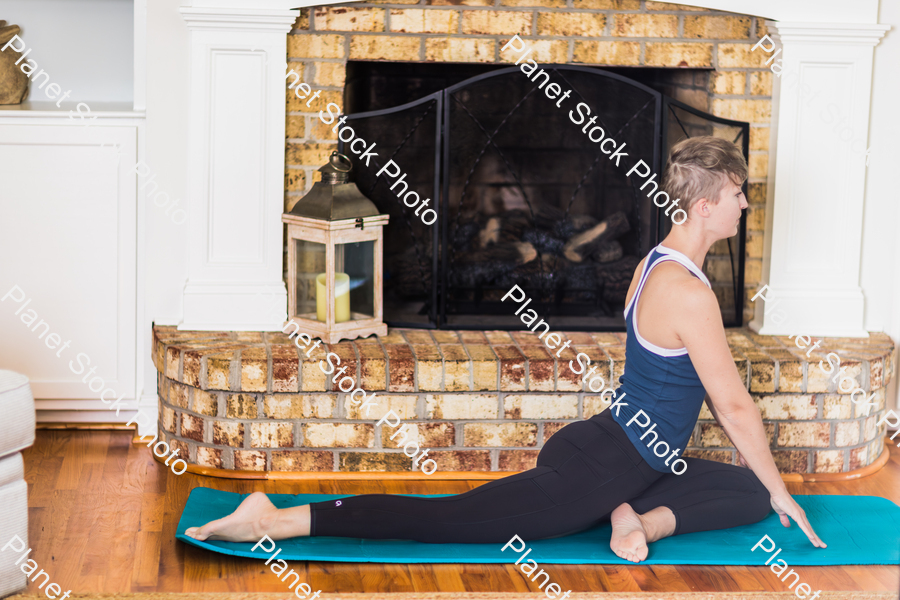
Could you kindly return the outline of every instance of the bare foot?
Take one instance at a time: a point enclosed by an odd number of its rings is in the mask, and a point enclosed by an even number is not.
[[[212,521],[201,527],[192,527],[185,530],[185,535],[201,541],[209,539],[237,542],[257,542],[275,524],[278,509],[274,506],[263,492],[254,492],[244,500],[233,513],[221,519]]]
[[[614,553],[624,559],[634,562],[640,562],[646,559],[649,551],[647,543],[647,537],[643,522],[640,517],[629,504],[623,503],[612,512],[610,518],[612,526],[612,534],[610,546]]]

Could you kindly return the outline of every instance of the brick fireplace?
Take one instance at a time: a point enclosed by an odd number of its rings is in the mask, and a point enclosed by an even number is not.
[[[824,273],[816,265],[814,244],[787,244],[786,232],[810,236],[797,225],[811,208],[820,211],[823,196],[780,182],[775,190],[769,140],[788,140],[778,153],[779,174],[789,171],[802,143],[822,148],[798,132],[824,127],[790,113],[792,91],[778,91],[763,54],[750,49],[768,29],[761,17],[641,0],[472,0],[446,1],[390,0],[304,8],[297,19],[287,10],[182,8],[193,34],[192,141],[209,154],[192,153],[191,186],[200,201],[191,203],[190,277],[184,292],[185,317],[178,327],[155,327],[152,352],[158,375],[159,435],[187,456],[193,471],[261,477],[266,473],[411,471],[410,463],[376,419],[361,415],[316,367],[323,350],[306,358],[277,330],[281,319],[262,309],[270,297],[283,297],[273,223],[306,193],[337,142],[332,131],[288,89],[282,138],[273,99],[264,93],[250,112],[245,97],[231,97],[230,79],[209,77],[213,58],[240,75],[285,84],[282,66],[261,61],[260,44],[277,58],[286,46],[288,66],[321,92],[321,101],[343,105],[351,61],[430,62],[507,65],[515,59],[499,51],[514,33],[526,39],[539,63],[674,71],[663,92],[716,116],[750,123],[744,321],[760,310],[748,301],[766,273],[775,298],[786,289],[785,302],[799,330],[830,336],[809,358],[782,336],[758,335],[746,328],[728,330],[733,357],[761,412],[781,472],[809,478],[821,474],[853,476],[877,466],[883,455],[884,426],[877,426],[896,357],[894,344],[883,333],[862,337],[858,242],[861,229],[855,212],[822,211],[838,257]],[[529,468],[546,439],[567,422],[590,417],[607,405],[571,377],[567,364],[575,354],[552,357],[527,332],[391,330],[387,336],[332,345],[330,349],[351,364],[360,386],[378,393],[380,411],[395,410],[438,464],[439,471],[492,472]],[[821,41],[825,24],[779,23],[786,47],[816,50],[813,57],[785,50],[785,65],[814,64],[825,82],[870,81],[871,56],[862,51],[850,69],[830,76],[834,56]],[[253,144],[212,144],[204,126],[230,132],[236,118],[254,133],[262,115],[267,125],[259,197],[227,184],[231,171],[215,171],[215,194],[208,186],[206,166],[257,159]],[[879,410],[864,416],[814,365],[830,351],[837,352],[859,386],[874,396]],[[621,334],[566,332],[574,347],[607,364],[608,379],[621,376],[625,356]],[[686,455],[737,463],[736,452],[704,409]],[[844,211],[862,211],[862,175],[859,165],[835,172],[826,200]],[[870,51],[885,30],[881,25],[827,25],[828,35]],[[711,280],[722,280],[731,260],[722,242],[713,248],[704,267]],[[866,122],[868,102],[846,102],[854,124]],[[284,168],[284,200],[273,195],[273,167]],[[770,136],[775,103],[780,107],[778,130]],[[763,332],[786,333],[766,319]],[[217,44],[237,50],[235,56],[219,52]],[[242,221],[221,218],[241,210]],[[838,284],[819,290],[823,277]],[[293,20],[285,45],[281,30]],[[223,240],[242,240],[233,249]]]
[[[753,317],[749,297],[761,282],[773,74],[765,65],[766,53],[749,51],[756,40],[767,32],[764,19],[674,4],[635,0],[521,0],[441,2],[420,4],[407,1],[360,3],[303,9],[287,39],[288,66],[310,83],[323,89],[323,100],[345,106],[347,65],[351,61],[431,62],[508,65],[516,61],[516,54],[500,51],[514,33],[525,38],[539,64],[573,64],[616,68],[616,72],[628,76],[628,68],[645,71],[633,77],[645,79],[650,70],[671,69],[674,73],[656,86],[663,92],[691,106],[720,117],[750,123],[750,143],[745,281],[744,323]],[[318,169],[337,146],[337,136],[291,90],[287,90],[285,198],[286,212],[310,188]],[[731,259],[725,241],[714,246],[704,268],[712,282],[728,282],[714,286],[723,305],[730,300]]]

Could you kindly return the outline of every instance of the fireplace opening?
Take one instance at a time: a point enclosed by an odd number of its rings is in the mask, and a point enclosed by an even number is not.
[[[570,65],[543,65],[561,91],[553,100],[517,67],[469,64],[349,62],[344,96],[348,122],[360,137],[377,143],[378,158],[354,171],[358,188],[391,218],[385,234],[384,280],[385,320],[392,326],[462,329],[523,329],[514,304],[501,298],[516,285],[532,300],[530,307],[560,330],[624,331],[624,300],[636,265],[671,228],[671,219],[653,204],[646,179],[624,174],[641,159],[660,180],[669,146],[686,137],[714,134],[734,141],[748,153],[749,124],[720,119],[704,112],[708,107],[708,71],[681,69],[603,69]],[[716,290],[727,326],[741,326],[745,225],[743,218],[739,235],[728,242],[725,256],[716,256],[707,273]],[[429,200],[440,216],[434,226],[427,226],[402,201],[411,192]],[[586,134],[595,126],[628,156],[616,161]],[[404,180],[376,174],[390,159],[403,170]]]

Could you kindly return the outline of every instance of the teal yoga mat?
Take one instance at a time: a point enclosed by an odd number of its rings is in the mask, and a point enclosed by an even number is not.
[[[776,557],[792,565],[900,564],[900,507],[885,498],[866,496],[812,495],[795,497],[820,536],[829,546],[825,549],[814,548],[796,525],[784,529],[774,512],[760,523],[723,530],[679,535],[652,543],[648,560],[641,564],[763,565],[771,555],[751,548],[766,534],[783,550]],[[308,537],[277,541],[278,558],[286,560],[392,563],[514,563],[520,555],[509,549],[501,553],[502,544],[430,544],[404,540],[371,540],[330,537]],[[266,559],[273,553],[251,550],[254,544],[217,541],[200,542],[184,535],[188,527],[199,526],[233,512],[246,495],[200,487],[192,490],[178,525],[176,537],[186,543],[229,555]],[[618,558],[609,548],[611,527],[607,524],[581,533],[560,538],[527,542],[532,551],[527,557],[541,564],[633,564]],[[278,508],[343,498],[348,495],[297,494],[273,494],[268,496]]]

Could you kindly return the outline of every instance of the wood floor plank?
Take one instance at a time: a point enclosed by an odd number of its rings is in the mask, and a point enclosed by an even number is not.
[[[413,591],[420,592],[430,591],[438,589],[439,585],[432,565],[419,563],[411,563],[408,570],[410,579],[413,587]]]
[[[465,583],[466,591],[477,592],[486,592],[507,589],[512,585],[512,577],[519,577],[521,582],[529,586],[529,589],[536,591],[537,586],[528,581],[523,574],[512,575],[504,570],[498,569],[496,565],[470,564],[462,564],[457,566],[462,572],[462,577]]]
[[[649,565],[640,567],[636,566],[627,568],[638,584],[642,591],[655,592],[681,592],[698,591],[690,586],[681,576],[678,566],[668,565]]]
[[[29,506],[42,507],[48,507],[52,501],[56,487],[56,483],[64,460],[63,457],[54,457],[42,458],[40,464],[35,480],[29,483]]]
[[[235,492],[354,494],[381,493],[440,494],[465,492],[484,483],[468,481],[259,481],[206,478],[187,473],[176,477],[169,468],[155,461],[146,445],[132,446],[130,431],[105,431],[39,430],[36,446],[25,451],[25,471],[29,489],[29,540],[40,565],[52,565],[54,580],[75,592],[121,592],[258,591],[292,594],[288,588],[262,561],[211,553],[175,540],[176,526],[191,490],[199,486]],[[494,592],[539,591],[539,586],[512,564],[483,565],[338,563],[296,561],[289,564],[312,589],[327,592],[398,591]],[[549,564],[545,569],[564,590],[572,589],[572,598],[580,591],[786,591],[786,585],[765,566],[689,566],[561,565]],[[802,567],[801,579],[815,589],[858,591],[896,591],[900,585],[900,569],[896,566]],[[846,494],[882,496],[900,503],[900,449],[894,448],[887,466],[872,476],[849,482],[789,484],[793,494]]]
[[[81,476],[81,471],[85,464],[87,456],[87,445],[90,437],[80,435],[71,437],[65,449],[64,458],[59,477],[56,483],[56,489],[61,490],[78,490]]]
[[[309,565],[309,569],[311,573],[311,577],[316,583],[317,588],[328,590],[337,590],[358,591],[365,590],[362,586],[362,578],[359,571],[359,564],[353,563],[319,563]]]
[[[590,586],[581,589],[612,591],[638,592],[643,590],[632,575],[628,567],[623,565],[578,565],[582,574]]]
[[[704,566],[686,565],[684,566],[676,566],[675,570],[678,574],[692,590],[711,589],[715,589],[723,591],[750,591],[753,589],[742,588],[741,584],[734,578],[738,570],[734,566],[727,569],[714,570]]]
[[[110,442],[112,432],[107,430],[98,430],[91,435],[85,437],[86,443],[84,458],[84,463],[101,464],[105,464]]]
[[[197,549],[178,541],[175,537],[180,509],[176,513],[173,508],[167,505],[161,539],[161,553],[159,567],[158,584],[154,591],[164,591],[174,593],[180,593],[185,591],[185,555],[189,548]],[[174,485],[170,485],[170,489],[180,488],[185,489],[180,483],[187,483],[177,480]],[[185,500],[188,494],[184,492]]]
[[[164,494],[147,492],[143,494],[141,498],[140,521],[140,531],[145,532],[162,532],[164,516],[163,504]]]
[[[509,579],[509,586],[501,588],[517,592],[527,592],[533,590],[534,586],[527,576],[524,575],[520,570],[520,565],[510,564],[504,564],[503,566],[506,577]]]
[[[410,574],[415,578],[416,586],[416,591],[428,591],[435,590],[443,592],[460,592],[465,591],[466,585],[455,565],[443,564],[426,565],[422,564],[414,564],[410,570]],[[433,587],[426,587],[426,583],[430,585],[434,581]]]
[[[39,452],[31,452],[29,448],[28,450],[23,451],[24,479],[29,485],[29,488],[37,479],[43,458]]]
[[[67,537],[77,543],[71,550],[79,552],[82,559],[80,574],[84,577],[90,576],[107,577],[109,569],[116,566],[111,563],[111,549],[117,534],[116,526],[119,498],[106,494],[95,494],[88,505],[79,506],[79,513],[71,518]],[[79,545],[86,542],[86,546],[82,549]],[[132,531],[133,536],[138,532]]]
[[[874,590],[897,591],[900,587],[900,574],[897,566],[879,565],[870,566],[852,565],[842,567],[853,579],[860,583],[861,589]]]
[[[839,589],[851,591],[863,591],[865,588],[859,586],[859,583],[851,577],[843,567],[830,567],[804,566],[801,580],[809,585],[812,590],[827,589]],[[781,585],[786,586],[783,582]]]
[[[598,589],[591,587],[591,583],[585,576],[587,569],[581,569],[582,565],[557,564],[551,564],[552,572],[551,582],[557,583],[563,592],[571,590]],[[603,587],[598,588],[603,590]]]
[[[80,501],[81,497],[77,491],[54,491],[43,526],[44,528],[43,545],[35,545],[31,557],[42,567],[52,564],[54,579],[59,581],[61,586],[74,589],[80,584],[79,577],[81,565],[79,560],[70,560],[80,558],[81,553],[88,543],[89,538],[82,536],[80,540],[75,540],[69,530],[70,519],[74,516],[76,523],[90,520],[94,515],[86,503]],[[30,583],[27,590],[38,591],[37,585]]]
[[[118,567],[107,574],[106,582],[115,592],[126,592],[131,590],[131,579],[136,563],[140,562],[137,556],[138,552],[136,532],[140,529],[142,499],[144,488],[145,476],[151,460],[148,450],[144,447],[131,447],[125,456],[124,475],[115,515],[115,530],[112,536],[110,551],[110,562]]]
[[[761,591],[759,592],[769,591],[769,584],[759,579],[749,566],[733,566],[728,568],[728,572],[737,584],[737,591]]]
[[[161,531],[141,531],[137,533],[136,543],[137,549],[136,558],[131,575],[130,590],[152,588],[157,585],[159,577],[159,570],[161,539]]]
[[[784,585],[772,571],[766,566],[749,566],[745,568],[756,580],[764,591],[773,592],[777,592],[784,591]],[[849,588],[852,590],[856,588]]]
[[[389,564],[381,565],[368,563],[360,565],[359,569],[363,584],[362,590],[375,589],[384,589],[391,592],[415,592],[407,564]]]

